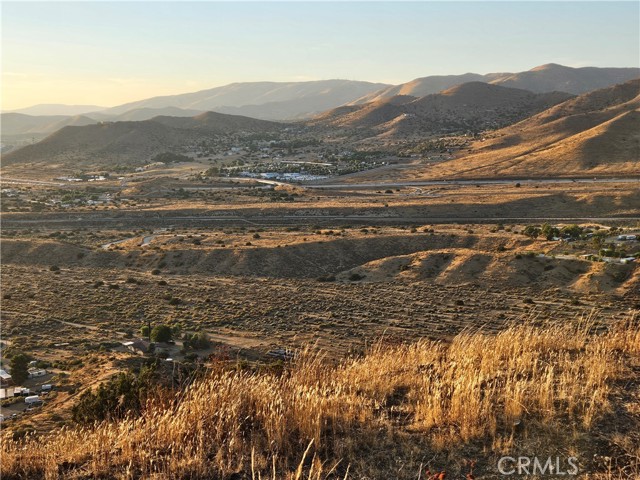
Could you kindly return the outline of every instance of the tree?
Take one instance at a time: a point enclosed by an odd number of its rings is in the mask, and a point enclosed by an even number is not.
[[[149,326],[145,325],[143,325],[140,329],[140,334],[143,338],[147,338],[149,335]]]
[[[601,231],[594,233],[594,234],[592,238],[592,243],[595,248],[600,249],[605,245],[607,234],[605,231]]]
[[[558,228],[552,226],[547,223],[545,223],[541,228],[541,229],[540,233],[548,240],[552,240],[554,236],[555,237],[557,237],[561,234]]]
[[[12,357],[10,364],[11,370],[11,375],[14,382],[18,385],[22,384],[28,377],[28,371],[29,357],[22,353],[18,353]]]
[[[581,227],[577,225],[573,224],[573,225],[566,226],[562,228],[561,233],[561,234],[570,236],[570,237],[575,239],[579,238],[582,234],[584,229]]]
[[[170,326],[162,324],[164,325],[159,325],[154,327],[151,331],[151,340],[154,342],[169,342],[172,338],[172,331]]]

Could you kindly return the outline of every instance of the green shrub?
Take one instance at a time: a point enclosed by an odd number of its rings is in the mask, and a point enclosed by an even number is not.
[[[151,340],[154,342],[169,342],[172,338],[172,331],[170,326],[164,324],[158,325],[154,327],[151,331]]]

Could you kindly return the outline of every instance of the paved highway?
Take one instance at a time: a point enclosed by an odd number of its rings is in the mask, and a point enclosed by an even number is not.
[[[267,226],[285,226],[305,224],[345,225],[350,224],[406,224],[410,225],[448,223],[566,223],[628,221],[640,221],[640,216],[592,217],[489,217],[413,216],[340,215],[291,215],[255,216],[193,215],[140,216],[106,217],[95,215],[73,215],[66,218],[2,219],[3,228],[31,227],[72,228],[80,227],[123,226],[131,227],[144,226],[166,227],[171,226],[205,226],[213,224],[224,226],[244,225]]]
[[[496,179],[474,180],[444,180],[422,181],[391,182],[387,183],[381,182],[368,182],[348,184],[346,183],[307,184],[302,186],[307,188],[326,189],[348,189],[371,188],[389,188],[412,187],[447,185],[495,185],[508,184],[512,185],[519,183],[523,185],[530,184],[560,184],[583,183],[593,184],[598,183],[627,183],[640,185],[640,178],[585,178],[581,179],[559,178],[548,178],[546,179]]]

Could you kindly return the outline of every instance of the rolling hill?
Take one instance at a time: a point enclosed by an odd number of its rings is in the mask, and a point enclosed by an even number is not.
[[[568,99],[571,95],[557,92],[541,94],[479,82],[469,82],[449,89],[437,94],[433,94],[418,98],[410,96],[396,96],[362,105],[344,106],[325,113],[313,120],[310,124],[320,126],[360,130],[375,135],[396,136],[421,136],[438,133],[476,131],[502,127],[516,122],[556,104]]]
[[[252,132],[257,133],[271,131],[276,131],[282,128],[285,124],[236,115],[231,115],[214,112],[205,112],[192,117],[179,117],[162,115],[153,118],[152,121],[172,128],[203,132],[211,134],[225,134],[233,132]]]
[[[117,122],[103,122],[79,127],[69,126],[62,128],[36,144],[27,146],[11,152],[3,157],[3,165],[8,165],[27,162],[53,164],[76,165],[80,164],[102,166],[112,165],[116,163],[143,164],[149,161],[154,155],[168,151],[175,152],[190,143],[212,135],[222,135],[232,131],[263,132],[274,131],[283,128],[284,124],[236,116],[208,112],[189,118],[159,116],[152,120]]]
[[[640,68],[601,68],[593,67],[575,68],[554,64],[549,64],[536,67],[528,71],[517,73],[491,73],[484,75],[473,73],[468,73],[460,75],[438,76],[429,76],[415,79],[406,83],[389,87],[365,96],[357,100],[352,104],[362,104],[386,99],[398,95],[408,95],[420,97],[439,92],[460,84],[477,81],[508,87],[528,90],[537,93],[559,91],[577,95],[628,81],[640,76]]]
[[[520,177],[525,176],[586,176],[640,174],[640,79],[582,95],[562,103],[520,122],[493,133],[487,140],[475,142],[471,153],[451,161],[431,166],[428,173],[429,178],[448,176],[475,178],[502,176]]]

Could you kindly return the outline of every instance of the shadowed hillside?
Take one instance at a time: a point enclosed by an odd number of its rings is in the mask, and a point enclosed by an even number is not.
[[[229,115],[212,112],[207,112],[193,117],[181,117],[159,116],[151,120],[134,122],[103,122],[82,127],[65,127],[36,144],[23,147],[4,156],[3,161],[5,165],[24,162],[99,165],[105,166],[118,162],[141,164],[148,162],[154,155],[169,151],[179,151],[181,147],[209,135],[222,135],[232,132],[263,132],[276,131],[284,127],[283,124],[239,116]]]
[[[3,241],[2,261],[6,264],[41,265],[59,264],[92,268],[129,268],[133,266],[149,270],[159,266],[178,274],[204,274],[222,276],[284,278],[319,278],[335,276],[337,280],[349,282],[355,273],[362,282],[416,281],[426,280],[445,285],[488,284],[510,287],[563,288],[584,292],[607,292],[618,289],[621,293],[639,287],[635,265],[601,264],[579,259],[559,259],[529,255],[514,256],[514,252],[526,253],[532,245],[527,238],[509,241],[506,253],[504,242],[498,239],[471,236],[455,237],[444,235],[418,237],[407,235],[376,238],[338,239],[327,242],[308,242],[287,246],[283,248],[261,247],[226,249],[179,248],[177,243],[170,252],[158,254],[139,248],[142,238],[135,238],[121,245],[128,250],[92,250],[71,244],[51,241],[29,242],[8,239]],[[169,239],[167,245],[173,245],[174,239]]]

